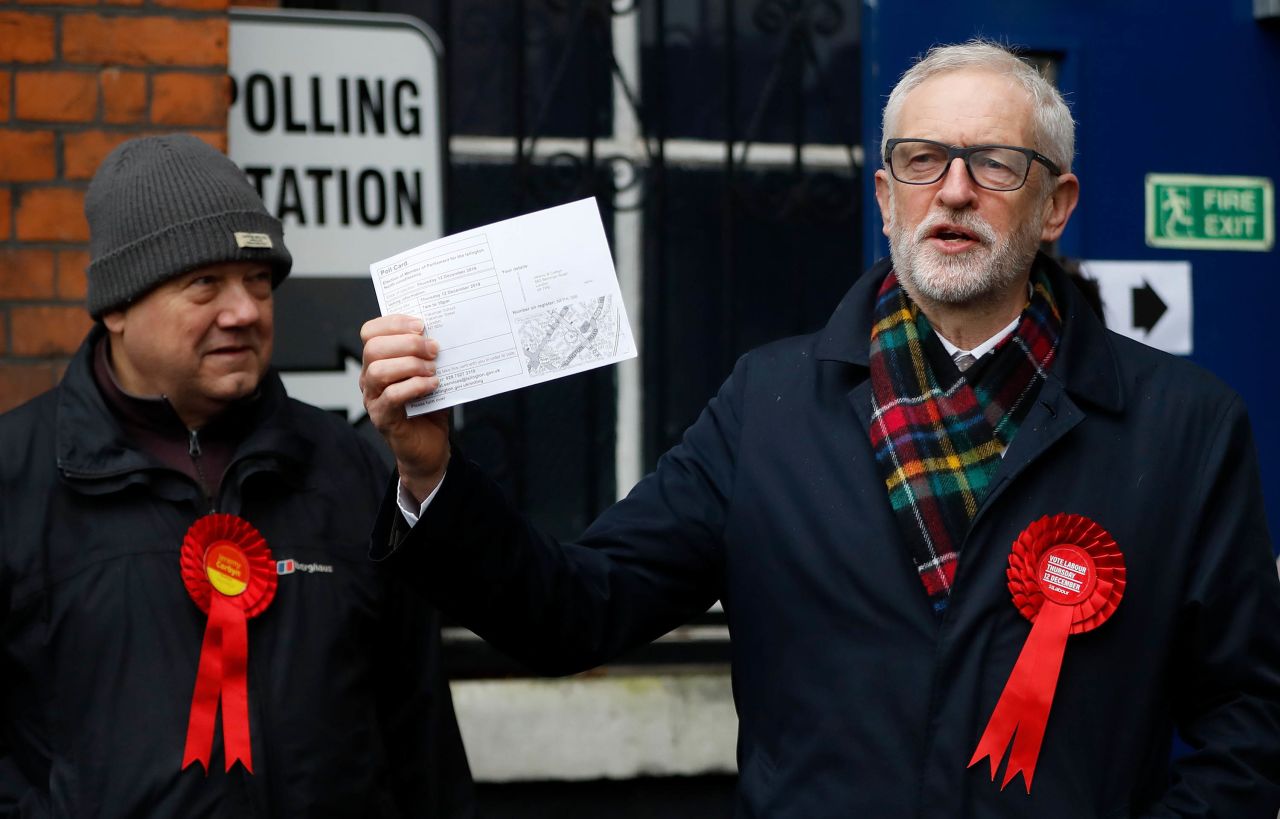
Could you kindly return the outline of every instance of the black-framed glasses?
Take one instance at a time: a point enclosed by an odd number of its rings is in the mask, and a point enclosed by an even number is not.
[[[1056,177],[1062,173],[1058,166],[1049,158],[1030,148],[999,145],[981,145],[958,147],[927,139],[891,139],[886,142],[885,162],[895,180],[905,184],[925,185],[937,182],[945,175],[954,159],[961,157],[973,182],[986,189],[1005,192],[1019,189],[1025,184],[1033,161],[1039,161]]]

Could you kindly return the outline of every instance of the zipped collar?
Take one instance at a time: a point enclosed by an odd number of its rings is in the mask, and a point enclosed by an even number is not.
[[[140,396],[129,393],[120,385],[112,371],[109,340],[101,337],[93,350],[92,371],[96,386],[133,444],[162,465],[185,474],[200,486],[210,509],[215,508],[220,484],[238,445],[251,430],[255,406],[261,399],[261,390],[255,390],[253,395],[234,401],[201,428],[188,428],[166,396]]]
[[[84,491],[94,493],[113,490],[120,481],[131,482],[145,473],[168,470],[132,443],[119,419],[98,388],[92,373],[94,349],[107,332],[99,323],[90,332],[70,363],[58,391],[55,427],[55,450],[59,469],[65,477]],[[260,461],[265,468],[284,473],[299,473],[308,462],[313,446],[293,430],[289,403],[277,373],[270,369],[264,378],[245,424],[249,432],[236,448],[231,464],[249,460]]]
[[[1057,378],[1072,396],[1107,411],[1118,412],[1123,409],[1124,401],[1117,361],[1106,329],[1059,265],[1043,253],[1038,252],[1032,266],[1047,275],[1063,317],[1063,333],[1058,354],[1050,375]],[[819,360],[842,362],[868,368],[874,300],[881,284],[891,269],[891,261],[886,257],[878,262],[858,279],[840,302],[825,328],[819,332],[814,352]]]

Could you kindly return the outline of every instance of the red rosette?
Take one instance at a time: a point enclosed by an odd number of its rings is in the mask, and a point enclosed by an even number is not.
[[[277,574],[270,550],[261,534],[247,521],[237,516],[228,514],[209,514],[193,523],[185,535],[181,555],[182,576],[185,586],[196,605],[206,614],[210,613],[211,599],[217,592],[210,580],[205,564],[206,555],[213,547],[228,544],[242,552],[248,563],[248,584],[243,593],[234,596],[224,595],[244,611],[246,618],[255,617],[267,608],[273,600],[277,585]]]
[[[1059,514],[1044,517],[1032,523],[1014,542],[1007,571],[1008,585],[1014,604],[1025,618],[1033,623],[1047,599],[1039,579],[1038,568],[1046,553],[1056,546],[1074,546],[1088,554],[1096,571],[1096,579],[1087,598],[1073,605],[1070,634],[1080,634],[1098,627],[1114,613],[1122,597],[1126,580],[1124,560],[1114,539],[1098,524],[1081,515]]]
[[[1124,560],[1114,539],[1098,524],[1078,514],[1057,514],[1034,521],[1013,543],[1007,571],[1008,585],[1015,608],[1034,624],[968,767],[989,756],[992,779],[1009,743],[1013,743],[1002,789],[1021,771],[1029,794],[1050,711],[1068,636],[1087,632],[1103,624],[1115,611],[1123,596],[1126,579]]]
[[[251,746],[248,711],[247,674],[248,650],[247,619],[258,615],[272,603],[278,581],[270,550],[259,532],[248,522],[234,515],[210,514],[196,521],[185,534],[180,559],[183,582],[194,602],[208,617],[196,678],[182,769],[199,760],[208,772],[219,700],[222,706],[226,767],[228,771],[237,760],[252,774]]]

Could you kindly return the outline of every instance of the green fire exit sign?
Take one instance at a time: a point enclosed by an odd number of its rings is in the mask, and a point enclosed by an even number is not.
[[[1270,179],[1261,177],[1166,174],[1147,174],[1145,181],[1146,203],[1146,243],[1153,247],[1266,251],[1272,249],[1274,236],[1274,216],[1273,187]]]

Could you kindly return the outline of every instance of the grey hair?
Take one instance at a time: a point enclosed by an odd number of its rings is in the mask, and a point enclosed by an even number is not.
[[[899,117],[907,94],[929,79],[943,73],[965,69],[985,70],[1009,77],[1018,83],[1027,93],[1033,108],[1033,136],[1036,142],[1032,147],[1052,159],[1064,173],[1070,171],[1074,150],[1075,124],[1061,93],[1032,66],[1025,62],[1007,47],[985,39],[974,39],[961,44],[936,46],[904,73],[891,92],[883,111],[880,155],[883,160],[887,141]]]

